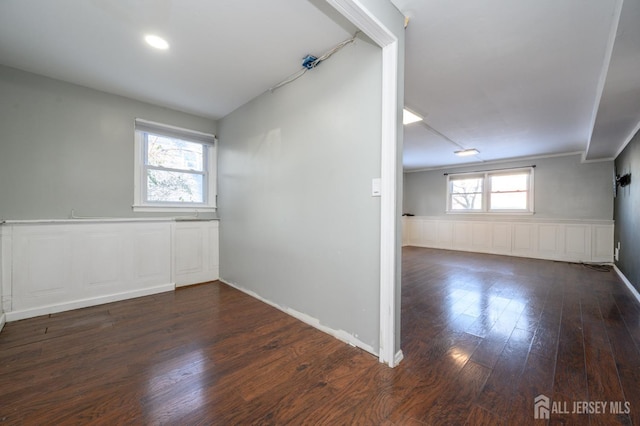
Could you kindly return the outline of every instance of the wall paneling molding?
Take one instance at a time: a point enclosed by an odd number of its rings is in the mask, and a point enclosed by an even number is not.
[[[573,262],[613,263],[613,237],[614,221],[596,220],[587,221],[581,220],[526,219],[520,220],[480,219],[417,216],[404,218],[403,245],[506,255]]]

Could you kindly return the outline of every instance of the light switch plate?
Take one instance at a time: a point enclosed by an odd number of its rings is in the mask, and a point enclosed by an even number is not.
[[[380,197],[381,195],[381,179],[379,178],[373,178],[372,181],[372,189],[371,196],[374,197]]]

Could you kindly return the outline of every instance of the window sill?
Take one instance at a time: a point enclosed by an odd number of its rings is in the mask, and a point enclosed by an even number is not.
[[[510,211],[498,212],[494,211],[488,212],[490,211],[446,211],[446,215],[489,215],[487,216],[496,215],[502,215],[500,216],[509,215],[514,215],[518,216],[523,215],[523,216],[530,215],[534,215],[535,212]]]
[[[216,212],[216,208],[209,206],[200,206],[196,207],[192,206],[159,206],[137,205],[132,206],[134,212],[153,212],[176,213],[188,213],[211,212]]]

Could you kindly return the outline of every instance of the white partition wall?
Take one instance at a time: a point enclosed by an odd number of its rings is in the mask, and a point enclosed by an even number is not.
[[[124,220],[104,220],[10,221],[1,226],[2,260],[2,297],[3,309],[9,321],[172,290],[178,285],[186,285],[218,279],[218,221],[177,222],[171,219]]]
[[[3,284],[5,281],[4,277],[5,271],[3,268],[2,258],[4,239],[3,228],[0,221],[0,332],[4,326],[6,320],[6,316],[4,312],[4,301],[5,301]]]
[[[404,218],[403,245],[426,247],[496,254],[575,262],[609,263],[613,261],[613,237],[614,225],[613,221],[599,220],[558,220],[532,219],[512,220],[464,219],[421,216]]]

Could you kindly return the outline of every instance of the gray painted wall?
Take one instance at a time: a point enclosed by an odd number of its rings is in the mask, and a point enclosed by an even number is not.
[[[625,148],[615,161],[617,174],[631,173],[631,184],[623,188],[619,187],[615,202],[615,220],[614,245],[620,244],[619,260],[616,264],[620,270],[634,286],[640,292],[640,265],[638,261],[640,250],[640,131]]]
[[[272,93],[265,93],[222,119],[219,124],[219,167],[218,198],[220,223],[221,276],[223,280],[256,293],[284,308],[290,308],[319,320],[321,324],[335,330],[343,330],[376,350],[379,346],[379,302],[380,198],[371,197],[371,179],[380,176],[380,109],[381,55],[378,47],[359,39],[298,80]]]
[[[14,69],[0,66],[0,219],[35,219],[68,218],[71,210],[75,209],[76,215],[89,216],[129,217],[145,215],[132,212],[134,174],[134,121],[136,117],[209,133],[216,133],[216,123],[211,120],[28,73]]]
[[[404,212],[422,216],[445,216],[446,206],[446,177],[442,174],[460,172],[525,166],[535,164],[535,197],[535,218],[577,219],[594,219],[609,220],[613,219],[612,184],[613,161],[608,161],[589,163],[581,163],[581,155],[572,155],[496,164],[478,165],[461,168],[405,173],[405,187]]]

